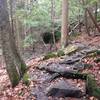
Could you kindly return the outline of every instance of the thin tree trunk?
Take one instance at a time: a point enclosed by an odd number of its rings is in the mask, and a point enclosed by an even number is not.
[[[90,31],[88,27],[88,23],[87,14],[87,10],[85,8],[85,26],[86,32],[88,35],[89,37],[90,35]]]
[[[81,20],[80,9],[79,10],[79,16],[78,17],[79,21],[78,19],[79,25],[79,33],[82,32],[81,27]]]
[[[95,8],[95,18],[97,22],[97,18],[98,12],[97,13],[98,5],[96,1]]]
[[[86,9],[87,11],[94,24],[100,34],[100,28],[97,23],[95,19],[87,7]]]
[[[52,29],[53,42],[54,45],[57,50],[56,46],[55,33],[55,26],[54,28],[55,21],[54,16],[55,18],[55,0],[51,0],[51,17]],[[50,49],[52,47],[51,45]]]
[[[68,44],[68,0],[62,0],[62,19],[61,32],[61,48],[63,48],[67,46]]]

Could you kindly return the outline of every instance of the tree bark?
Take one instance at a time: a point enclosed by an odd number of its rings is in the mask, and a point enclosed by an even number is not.
[[[62,19],[61,32],[61,48],[67,47],[66,46],[68,43],[68,0],[62,0]]]
[[[16,45],[14,34],[12,30],[13,26],[11,26],[11,24],[9,20],[9,15],[7,9],[7,0],[0,0],[0,23],[1,21],[0,26],[0,32],[1,42],[2,46],[3,54],[5,60],[7,72],[9,76],[10,82],[11,80],[12,87],[16,86],[19,82],[19,81],[25,72],[26,70],[26,66],[24,62],[21,58],[18,52]]]
[[[51,0],[51,18],[52,26],[52,30],[53,42],[56,49],[57,49],[56,46],[55,33],[55,26],[54,28],[55,24],[54,26],[55,22],[55,17],[54,19],[55,15],[55,0]]]
[[[87,10],[85,8],[85,15],[84,13],[85,21],[85,26],[86,32],[88,35],[89,36],[90,36],[90,32],[88,24],[88,19],[87,14]]]
[[[16,63],[16,64],[18,67],[21,78],[22,77],[26,70],[26,66],[23,60],[20,55],[20,54],[16,45],[16,37],[13,35],[15,35],[14,32],[14,25],[13,21],[14,23],[13,18],[13,10],[12,6],[13,8],[12,2],[14,1],[10,0],[10,8],[11,22],[11,28],[12,32],[11,30],[10,35],[12,36],[10,40],[11,40],[10,43],[11,41],[10,45],[11,44],[12,51],[14,55]]]

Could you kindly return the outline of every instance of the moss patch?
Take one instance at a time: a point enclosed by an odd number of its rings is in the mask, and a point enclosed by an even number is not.
[[[30,81],[30,79],[28,73],[25,73],[23,77],[23,82],[25,85],[29,85]]]
[[[63,50],[66,56],[67,55],[68,55],[77,51],[75,50],[78,50],[78,47],[75,45],[69,45]]]
[[[57,53],[55,52],[49,52],[51,53],[46,54],[43,59],[44,60],[46,60],[52,58],[57,57]]]
[[[58,57],[63,56],[65,55],[63,50],[59,50],[57,53],[57,55]]]
[[[68,55],[75,52],[77,49],[78,51],[78,47],[75,45],[70,45],[65,48],[60,50],[59,50],[56,52],[51,52],[47,54],[43,57],[43,60],[46,60],[50,58],[58,57],[66,55]]]
[[[23,75],[26,71],[26,65],[23,63],[21,63],[21,69]]]
[[[18,86],[18,84],[20,80],[19,76],[14,73],[13,76],[12,83],[12,87],[15,87],[17,84]]]
[[[100,99],[100,87],[97,86],[96,82],[94,77],[90,75],[88,75],[87,78],[86,89],[87,87],[87,93],[91,96],[93,96],[99,99]]]

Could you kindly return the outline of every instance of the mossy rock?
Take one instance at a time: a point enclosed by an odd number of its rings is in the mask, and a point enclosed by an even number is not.
[[[78,49],[79,48],[75,45],[69,45],[63,50],[66,56],[67,55],[68,55],[77,51]]]
[[[45,60],[56,57],[64,56],[65,55],[63,50],[60,50],[56,52],[51,52],[45,55],[43,59],[44,60]]]
[[[90,94],[88,95],[93,96],[99,99],[100,99],[100,88],[97,86],[95,78],[91,75],[88,75],[87,78],[86,84],[86,88],[87,92],[86,90],[87,94]]]
[[[65,55],[63,50],[59,50],[57,53],[57,55],[58,57],[63,56]]]
[[[68,55],[75,52],[77,49],[78,51],[78,47],[75,45],[70,45],[65,48],[61,50],[59,50],[56,52],[51,52],[47,54],[43,57],[43,60],[46,60],[51,58],[58,57],[66,55]]]
[[[96,82],[93,76],[91,75],[87,75],[86,85],[87,87],[87,93],[91,95],[92,95],[93,91],[96,86]]]
[[[92,50],[88,52],[87,53],[87,57],[95,57],[100,55],[100,50]]]
[[[44,60],[46,60],[52,58],[57,57],[57,53],[55,52],[49,52],[51,53],[46,54],[43,59]]]
[[[93,53],[91,53],[86,56],[88,57],[96,57],[97,55],[97,53],[95,52]]]
[[[29,85],[30,81],[30,79],[28,73],[25,73],[23,77],[23,82],[25,85]]]

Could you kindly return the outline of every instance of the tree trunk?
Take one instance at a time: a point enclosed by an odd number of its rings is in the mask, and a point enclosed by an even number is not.
[[[14,1],[10,0],[10,8],[11,22],[11,30],[13,31],[10,32],[10,36],[12,36],[10,40],[11,40],[10,43],[11,41],[10,45],[11,44],[12,51],[14,55],[16,63],[16,64],[18,67],[21,78],[22,77],[26,70],[26,66],[20,55],[20,53],[18,51],[16,44],[16,39],[14,35],[15,35],[14,32],[14,25],[13,21],[14,23],[13,18],[13,7],[12,9],[13,5],[12,2]]]
[[[55,33],[55,26],[54,28],[55,24],[54,26],[55,22],[55,17],[54,19],[55,15],[55,0],[51,0],[51,17],[52,29],[53,42],[54,45],[57,50],[56,46]]]
[[[61,32],[61,48],[67,47],[66,46],[68,43],[68,0],[62,0],[62,19]]]
[[[95,18],[97,22],[98,10],[97,12],[98,7],[98,3],[96,1],[95,8]]]
[[[90,17],[98,31],[99,32],[100,32],[100,28],[97,23],[95,19],[87,7],[86,9]]]
[[[7,1],[5,0],[0,0],[0,23],[1,21],[0,26],[0,32],[1,42],[2,46],[3,54],[5,60],[7,72],[9,76],[10,82],[11,80],[12,87],[16,86],[19,82],[19,81],[23,75],[26,69],[26,66],[24,62],[21,58],[16,47],[15,36],[14,38],[13,28],[12,30],[13,26],[11,26],[9,19],[9,15],[7,9]]]
[[[89,37],[90,35],[90,29],[89,31],[88,21],[87,10],[85,8],[85,15],[84,13],[85,21],[85,26],[86,32],[88,35]]]

